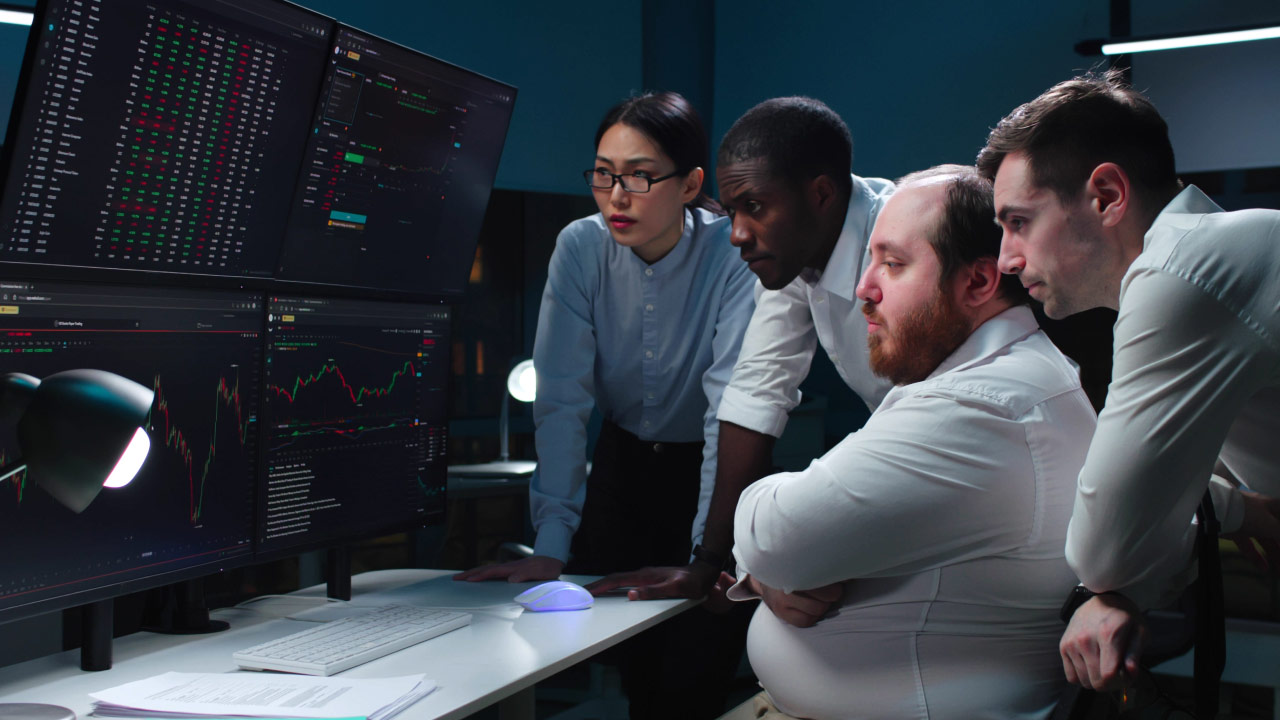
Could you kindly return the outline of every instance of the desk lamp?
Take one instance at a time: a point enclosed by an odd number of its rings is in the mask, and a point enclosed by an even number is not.
[[[147,456],[151,440],[142,427],[152,403],[153,391],[115,374],[99,370],[81,369],[52,374],[43,380],[17,372],[0,375],[0,424],[7,425],[16,422],[21,457],[0,470],[0,482],[26,469],[32,481],[74,512],[80,513],[93,501],[102,487],[122,487],[131,481]],[[27,703],[0,703],[0,720],[74,720],[75,713],[61,706]]]
[[[518,401],[526,403],[532,402],[536,396],[536,374],[532,359],[526,359],[515,365],[507,377],[507,389],[510,396]],[[510,462],[508,445],[509,441],[509,401],[504,396],[500,414],[500,453],[499,462],[505,463]]]
[[[520,460],[511,460],[509,453],[509,399],[504,395],[500,411],[499,424],[500,453],[497,461],[470,465],[455,465],[449,467],[449,475],[462,478],[517,478],[528,477],[538,464],[534,461]],[[533,402],[536,394],[536,375],[532,359],[526,359],[516,364],[509,373],[507,381],[507,391],[510,396],[521,402]]]
[[[16,423],[21,456],[0,470],[0,482],[25,469],[32,481],[74,512],[79,514],[92,502],[103,487],[118,488],[131,482],[147,455],[151,443],[143,426],[153,400],[153,391],[127,379],[102,370],[82,369],[54,373],[43,380],[17,372],[0,376],[0,424]]]

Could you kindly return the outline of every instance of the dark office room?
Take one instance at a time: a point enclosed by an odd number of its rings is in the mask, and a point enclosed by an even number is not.
[[[438,3],[385,0],[0,0],[0,694],[0,719],[73,720],[79,716],[529,720],[1280,719],[1280,46],[1280,5],[1270,0],[1117,0],[873,3],[856,0],[668,0]]]

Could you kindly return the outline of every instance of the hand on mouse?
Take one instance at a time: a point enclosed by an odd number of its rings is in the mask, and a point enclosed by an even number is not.
[[[550,556],[534,556],[508,562],[477,567],[454,575],[453,580],[472,582],[503,579],[513,583],[541,580],[552,580],[559,577],[564,567],[564,562]]]

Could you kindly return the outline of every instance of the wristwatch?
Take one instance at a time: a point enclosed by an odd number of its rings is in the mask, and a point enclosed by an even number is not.
[[[1072,588],[1071,592],[1061,608],[1059,615],[1062,622],[1069,623],[1077,609],[1090,599],[1101,593],[1096,593],[1082,585],[1078,585]]]
[[[701,561],[711,565],[719,571],[723,571],[728,563],[728,558],[724,557],[700,544],[693,546],[692,555],[696,561]]]

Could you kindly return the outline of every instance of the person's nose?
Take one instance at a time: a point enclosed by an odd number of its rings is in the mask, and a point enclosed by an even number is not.
[[[883,300],[882,292],[874,276],[875,267],[873,266],[865,271],[856,288],[855,293],[858,298],[869,304],[877,304]]]
[[[1025,258],[1020,249],[1016,240],[1011,239],[1006,232],[1002,239],[997,265],[1001,273],[1018,275],[1026,268]]]
[[[747,228],[745,220],[735,216],[732,221],[730,239],[731,244],[735,247],[740,248],[748,244],[752,241],[752,235],[749,229]]]
[[[621,209],[629,207],[631,193],[627,192],[623,187],[621,181],[615,181],[610,194],[610,201],[613,206]]]

